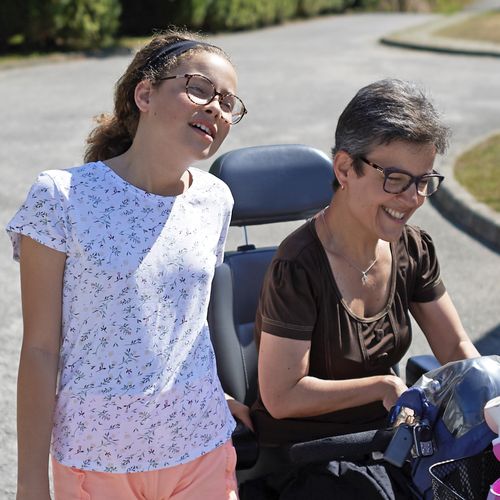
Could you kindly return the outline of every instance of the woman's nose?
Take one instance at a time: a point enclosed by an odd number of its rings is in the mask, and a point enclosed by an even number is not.
[[[406,190],[401,194],[409,205],[416,206],[421,205],[425,199],[423,196],[418,193],[417,183],[412,183],[407,190]]]

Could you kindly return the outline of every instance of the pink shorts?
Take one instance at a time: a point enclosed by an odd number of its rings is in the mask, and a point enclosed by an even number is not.
[[[153,471],[130,473],[112,473],[88,471],[62,465],[52,458],[52,465],[55,500],[168,500],[191,500],[195,499],[212,500],[238,500],[236,476],[235,474],[236,452],[230,440],[211,452],[187,463]]]

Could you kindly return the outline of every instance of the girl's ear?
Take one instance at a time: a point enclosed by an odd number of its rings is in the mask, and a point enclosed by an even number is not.
[[[349,170],[353,169],[353,161],[351,157],[346,151],[340,150],[335,155],[333,162],[334,173],[336,178],[341,186],[345,186],[348,180],[348,176]]]
[[[152,83],[148,80],[141,80],[137,85],[135,89],[134,96],[135,102],[138,108],[141,112],[145,112],[149,110],[150,101],[151,93],[153,88]]]

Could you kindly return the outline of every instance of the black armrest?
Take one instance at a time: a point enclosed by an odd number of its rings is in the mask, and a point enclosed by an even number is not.
[[[365,457],[373,452],[384,452],[391,440],[395,430],[391,429],[384,429],[368,431],[338,436],[329,437],[292,445],[289,450],[289,456],[291,461],[296,464],[304,464],[342,459],[359,459]]]
[[[255,433],[242,422],[239,419],[235,418],[237,425],[232,435],[233,446],[235,447],[237,455],[237,463],[236,468],[239,470],[244,469],[248,469],[254,466],[257,461],[259,454],[259,447]]]

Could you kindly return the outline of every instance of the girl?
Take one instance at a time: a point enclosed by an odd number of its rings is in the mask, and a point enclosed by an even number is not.
[[[156,36],[136,56],[116,85],[114,115],[101,117],[98,127],[89,135],[84,165],[66,170],[53,170],[41,173],[21,208],[8,225],[15,256],[20,261],[24,330],[18,381],[18,499],[50,499],[47,469],[50,440],[55,498],[148,499],[236,498],[235,453],[230,440],[234,425],[219,382],[206,320],[211,282],[215,266],[221,263],[233,202],[228,188],[208,173],[191,167],[192,162],[212,156],[247,109],[236,95],[237,78],[234,68],[222,50],[187,33],[171,31]],[[249,423],[243,406],[231,400],[232,412]]]

